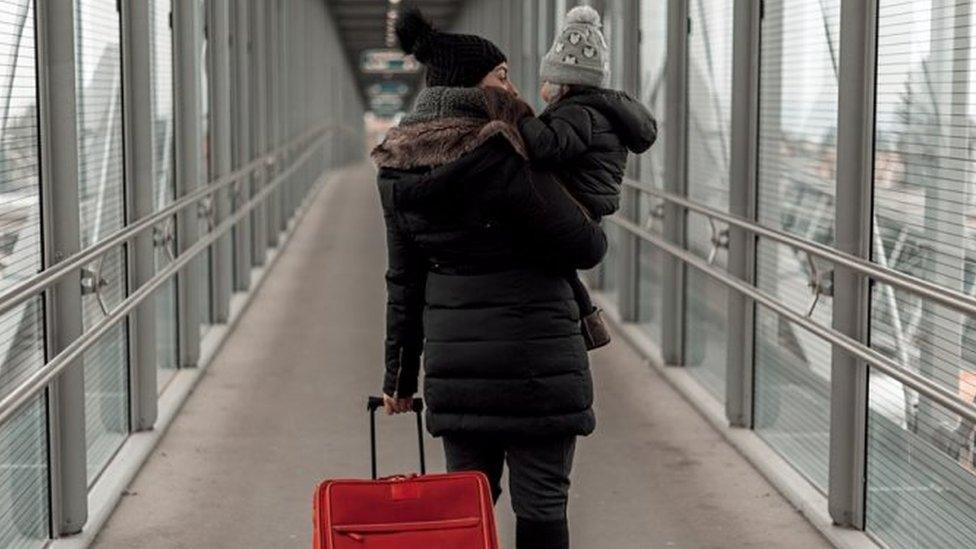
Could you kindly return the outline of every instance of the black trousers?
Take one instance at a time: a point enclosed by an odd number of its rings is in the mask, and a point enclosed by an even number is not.
[[[506,437],[472,434],[446,435],[443,439],[448,471],[481,471],[488,477],[493,496],[496,501],[501,493],[500,481],[504,464],[507,463],[509,471],[509,487],[513,509],[518,519],[539,522],[565,521],[570,482],[569,476],[571,471],[575,449],[576,437]]]

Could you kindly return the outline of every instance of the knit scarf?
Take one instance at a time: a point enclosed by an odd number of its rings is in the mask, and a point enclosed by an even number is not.
[[[430,87],[419,92],[414,111],[404,117],[398,126],[390,129],[385,138],[370,154],[377,167],[407,169],[445,165],[454,161],[497,135],[503,136],[512,146],[516,154],[526,159],[525,147],[517,128],[517,119],[532,111],[529,107],[504,91],[449,87]]]

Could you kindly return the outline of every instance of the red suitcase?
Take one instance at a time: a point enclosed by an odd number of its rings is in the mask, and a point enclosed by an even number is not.
[[[422,417],[423,402],[415,398],[413,408],[416,415],[421,469],[421,475],[399,475],[377,479],[376,453],[375,412],[383,403],[381,398],[369,397],[372,480],[326,480],[319,485],[314,495],[314,549],[498,549],[491,494],[486,477],[480,471],[425,475]]]

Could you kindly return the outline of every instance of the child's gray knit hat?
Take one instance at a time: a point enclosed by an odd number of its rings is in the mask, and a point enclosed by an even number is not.
[[[608,48],[602,33],[599,13],[591,6],[576,6],[567,13],[561,30],[547,54],[543,58],[540,70],[540,79],[556,84],[572,84],[599,87],[603,87],[609,76]]]

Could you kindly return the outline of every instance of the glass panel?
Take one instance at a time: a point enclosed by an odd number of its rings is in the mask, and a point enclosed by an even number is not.
[[[35,47],[33,2],[25,0],[11,3],[0,9],[0,79],[0,292],[41,269],[39,185],[38,130],[37,125]],[[0,395],[7,394],[44,363],[43,340],[43,321],[39,309],[40,298],[16,307],[0,317]]]
[[[28,404],[0,427],[0,547],[16,549],[21,548],[37,548],[45,546],[48,540],[49,511],[48,506],[47,430],[43,400],[38,399]],[[1,27],[4,16],[0,14]]]
[[[76,5],[76,59],[79,149],[81,241],[83,247],[91,246],[119,229],[124,224],[120,23],[115,0],[77,0]],[[126,437],[128,422],[126,341],[124,325],[113,329],[85,354],[84,359],[89,483],[93,482]],[[125,296],[125,253],[117,248],[89,266],[98,292],[88,292],[83,297],[83,319],[86,330],[103,319],[105,309],[110,310]]]
[[[0,292],[41,269],[39,160],[36,98],[37,94],[34,4],[31,0],[6,1],[0,8]],[[44,399],[36,399],[0,426],[0,547],[22,548],[43,546],[48,540],[47,430]],[[0,396],[5,396],[45,363],[43,314],[40,297],[27,302],[0,316]]]
[[[758,218],[761,223],[829,246],[833,241],[837,103],[837,51],[839,35],[839,1],[771,0],[766,3],[762,29],[761,58]],[[756,320],[755,430],[819,489],[826,490],[829,435],[829,390],[831,345],[760,307]],[[757,251],[757,286],[795,310],[807,312],[814,306],[811,318],[829,327],[832,317],[832,299],[826,294],[816,299],[811,289],[812,281],[826,282],[830,265],[770,241],[760,240]]]
[[[876,263],[971,295],[976,294],[976,178],[973,174],[973,118],[976,114],[976,85],[973,66],[975,22],[972,3],[945,0],[879,1],[876,137],[872,258]],[[963,421],[881,373],[872,370],[869,381],[869,421],[866,529],[891,547],[964,547],[976,545],[976,466],[972,424]],[[872,290],[870,344],[909,370],[929,378],[969,401],[976,399],[976,320],[879,283]]]
[[[151,69],[153,140],[154,207],[158,210],[172,203],[175,198],[174,122],[173,100],[174,96],[173,73],[173,38],[170,24],[171,0],[152,0],[150,16],[151,44]],[[156,326],[157,366],[159,370],[157,380],[158,388],[161,392],[178,368],[177,341],[176,279],[171,279],[156,292]],[[175,251],[175,216],[155,229],[155,261],[157,271],[168,266]]]
[[[665,77],[667,46],[667,2],[642,2],[640,6],[640,73],[639,80],[640,98],[656,117],[661,135],[666,135],[667,127],[665,117]],[[643,325],[653,341],[660,343],[662,328],[661,310],[662,306],[662,266],[666,257],[664,253],[647,243],[639,242],[638,321]],[[664,142],[658,142],[646,153],[641,156],[639,177],[642,183],[657,188],[664,188]],[[660,213],[662,205],[642,193],[638,207],[638,217],[650,230],[660,233],[662,229]]]
[[[688,47],[688,142],[687,187],[688,196],[695,201],[723,210],[728,210],[728,191],[732,45],[732,0],[693,0],[690,4],[690,31]],[[718,399],[723,400],[725,391],[727,302],[727,288],[702,273],[689,267],[686,282],[686,324],[685,363],[689,371]],[[687,228],[688,248],[703,257],[713,256],[715,266],[725,268],[726,256],[723,250],[712,251],[712,234],[722,228],[710,224],[706,218],[693,215],[688,218]]]

